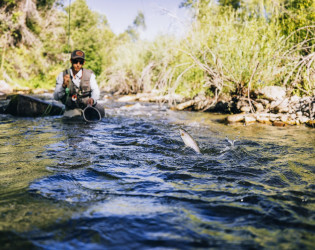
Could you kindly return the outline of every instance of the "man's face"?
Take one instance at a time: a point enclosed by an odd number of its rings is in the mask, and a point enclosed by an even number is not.
[[[73,66],[73,69],[77,72],[79,72],[84,64],[84,60],[82,59],[72,59],[71,62]]]

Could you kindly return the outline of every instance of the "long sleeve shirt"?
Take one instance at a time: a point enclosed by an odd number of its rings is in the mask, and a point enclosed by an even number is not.
[[[56,80],[56,87],[54,93],[54,99],[58,101],[62,99],[66,93],[65,94],[65,89],[62,87],[63,83],[63,72],[61,72],[58,76]],[[94,72],[91,76],[90,80],[91,94],[91,99],[92,97],[94,101],[94,105],[96,103],[100,96],[100,91],[97,84]],[[80,87],[80,84],[82,76],[82,68],[74,77],[72,69],[70,69],[70,75],[71,73],[70,81],[72,77],[72,81],[74,85],[75,84],[78,87]]]

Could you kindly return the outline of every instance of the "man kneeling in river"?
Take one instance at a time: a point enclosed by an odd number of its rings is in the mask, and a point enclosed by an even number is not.
[[[95,77],[95,75],[91,70],[87,69],[82,69],[85,62],[85,53],[80,50],[76,50],[71,53],[71,58],[70,60],[72,65],[70,69],[66,69],[58,75],[56,82],[56,87],[54,93],[54,100],[60,100],[66,107],[65,116],[73,117],[74,116],[81,115],[83,109],[84,109],[88,106],[92,106],[98,110],[101,117],[105,115],[104,109],[101,105],[97,104],[97,100],[99,99],[100,93]]]

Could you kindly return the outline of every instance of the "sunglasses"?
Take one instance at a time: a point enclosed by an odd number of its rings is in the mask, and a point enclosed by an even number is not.
[[[73,62],[71,63],[75,64],[80,63],[82,66],[84,62],[84,60],[79,60],[75,59],[71,61]]]

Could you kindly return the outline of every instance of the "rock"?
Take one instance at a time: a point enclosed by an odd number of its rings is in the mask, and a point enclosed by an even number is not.
[[[264,107],[262,103],[260,103],[256,102],[255,104],[254,102],[254,106],[257,112],[259,112],[265,109],[264,108]]]
[[[269,106],[269,101],[265,99],[257,99],[256,102],[261,103],[265,108],[268,104]]]
[[[295,95],[290,98],[290,103],[295,103],[293,104],[299,103],[300,99],[301,98]]]
[[[246,115],[242,114],[236,114],[232,115],[229,115],[226,119],[228,123],[232,123],[245,121],[244,120],[244,116]]]
[[[248,106],[248,103],[244,98],[239,100],[238,101],[236,104],[236,109],[240,111],[241,111],[241,108],[245,106]]]
[[[132,102],[137,100],[137,96],[135,95],[125,95],[127,96],[123,96],[117,99],[118,102]]]
[[[287,113],[289,110],[289,100],[290,99],[286,98],[282,100],[273,101],[271,104],[271,108],[270,106],[271,110],[272,110],[278,113]]]
[[[178,110],[183,110],[194,105],[195,103],[195,101],[193,100],[188,101],[183,103],[181,103],[175,106],[175,109]]]
[[[278,120],[277,120],[276,119],[273,123],[273,125],[279,127],[283,127],[287,125],[283,122]]]
[[[300,118],[299,116],[299,120],[301,124],[306,123],[310,120],[309,118],[305,116],[301,116]]]
[[[276,121],[276,120],[278,117],[278,115],[274,114],[270,114],[269,117],[270,121],[272,122]]]
[[[286,94],[286,90],[284,87],[274,86],[265,86],[265,87],[259,90],[259,94],[264,98],[271,101],[281,100],[285,98]]]
[[[280,118],[281,121],[285,123],[288,121],[288,116],[286,115],[281,115]]]
[[[267,124],[271,124],[269,117],[269,114],[257,114],[256,116],[256,120],[260,123]]]
[[[309,120],[310,121],[306,122],[306,126],[307,125],[311,127],[315,128],[315,120]]]
[[[3,80],[0,80],[0,92],[7,94],[9,94],[13,92],[13,88]]]
[[[31,91],[33,92],[33,93],[37,95],[40,94],[48,93],[47,92],[47,90],[45,89],[35,89]]]
[[[296,121],[293,119],[288,119],[285,123],[289,125],[296,125]]]
[[[245,112],[246,112],[246,113],[251,111],[251,108],[248,106],[242,106],[240,109],[240,111]]]
[[[299,117],[303,116],[303,113],[301,111],[297,111],[299,112],[296,112],[297,117]]]
[[[244,118],[245,123],[246,125],[251,124],[256,122],[256,118],[255,117],[250,115],[246,115]]]

